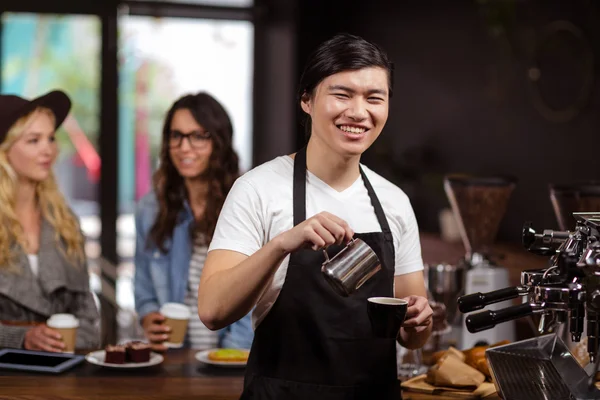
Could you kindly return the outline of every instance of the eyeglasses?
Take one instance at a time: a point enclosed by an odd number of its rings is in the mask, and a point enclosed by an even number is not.
[[[191,147],[196,148],[202,148],[207,144],[211,137],[210,132],[204,131],[194,131],[185,134],[179,131],[175,130],[170,132],[168,140],[169,148],[176,148],[180,147],[182,143],[184,138],[187,138],[189,143]]]

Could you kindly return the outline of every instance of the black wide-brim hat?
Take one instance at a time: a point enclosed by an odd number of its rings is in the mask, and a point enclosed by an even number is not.
[[[71,101],[67,94],[57,89],[32,100],[28,100],[16,95],[0,95],[0,143],[2,143],[6,137],[8,131],[17,120],[33,111],[38,107],[44,107],[50,109],[53,113],[55,117],[55,130],[63,123],[69,112],[71,107]]]

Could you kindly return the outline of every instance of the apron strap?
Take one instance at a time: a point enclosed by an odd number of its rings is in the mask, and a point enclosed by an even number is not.
[[[373,207],[377,218],[383,233],[386,241],[393,242],[393,237],[386,217],[380,202],[371,184],[363,170],[359,165],[361,175],[365,186],[366,187]]]
[[[295,226],[303,222],[306,218],[306,147],[302,147],[296,154],[294,161],[293,193],[293,210],[294,226]]]

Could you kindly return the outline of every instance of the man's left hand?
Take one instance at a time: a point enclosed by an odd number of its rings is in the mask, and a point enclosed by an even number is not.
[[[432,321],[433,311],[426,297],[414,295],[402,298],[408,302],[408,308],[405,320],[402,326],[407,333],[419,333],[425,331],[431,325]]]

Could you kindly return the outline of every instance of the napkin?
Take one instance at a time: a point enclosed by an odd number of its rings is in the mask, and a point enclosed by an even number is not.
[[[432,385],[437,386],[458,388],[473,389],[477,388],[485,381],[486,377],[478,370],[466,364],[456,357],[450,354],[441,358],[437,364],[431,367],[427,374],[426,382]]]

